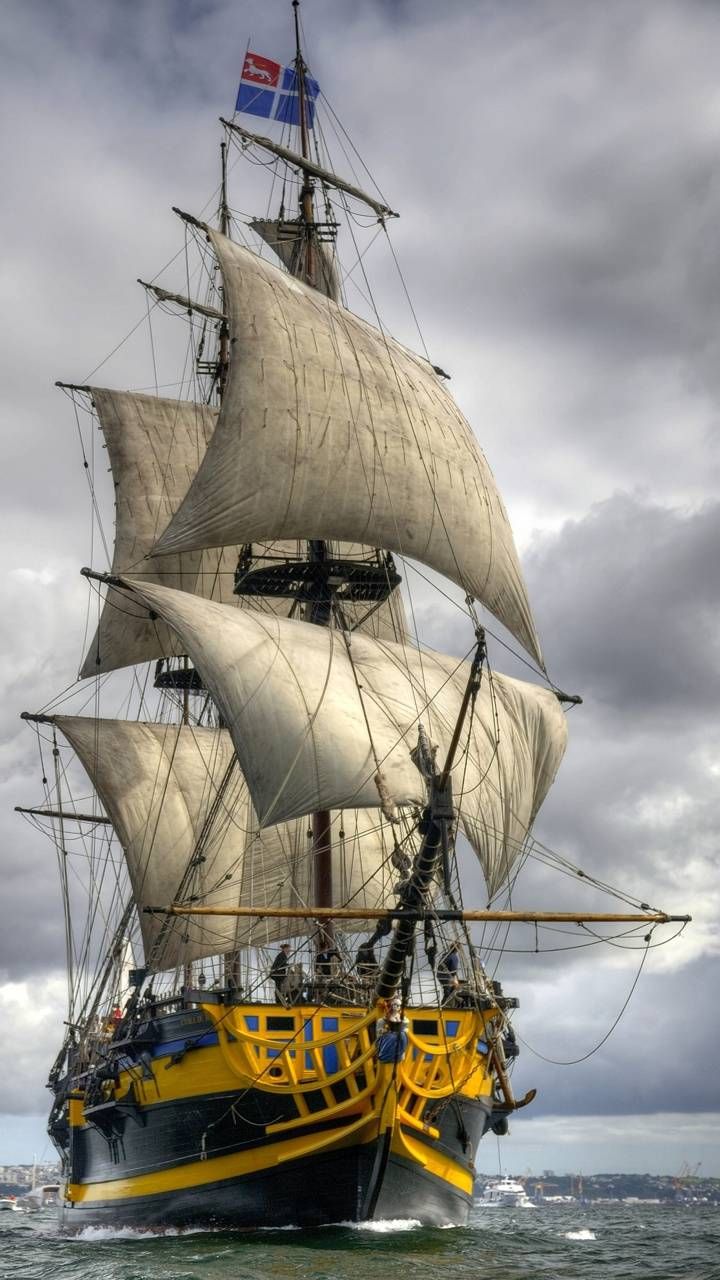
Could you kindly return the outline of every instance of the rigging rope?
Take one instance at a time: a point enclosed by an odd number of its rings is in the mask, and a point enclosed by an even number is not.
[[[530,1045],[526,1040],[518,1036],[521,1042],[534,1056],[547,1063],[553,1065],[566,1066],[577,1065],[589,1059],[606,1043],[621,1020],[630,1002],[640,978],[648,954],[653,928],[645,939],[646,943],[638,969],[627,996],[615,1019],[607,1032],[593,1048],[583,1055],[575,1059],[569,1060],[557,1060],[544,1055]]]

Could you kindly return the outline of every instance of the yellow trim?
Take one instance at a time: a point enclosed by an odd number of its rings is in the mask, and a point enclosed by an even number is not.
[[[141,1105],[237,1091],[239,1079],[243,1086],[295,1096],[299,1112],[310,1114],[302,1094],[323,1088],[328,1110],[336,1104],[329,1087],[344,1078],[355,1097],[364,1089],[355,1076],[364,1065],[368,1083],[376,1068],[368,1028],[377,1015],[376,1009],[357,1018],[357,1010],[340,1007],[334,1010],[250,1005],[246,1006],[203,1006],[218,1030],[219,1044],[190,1050],[180,1063],[171,1065],[168,1056],[152,1060],[152,1079],[143,1079],[139,1068],[122,1072],[115,1097],[120,1099],[134,1082],[136,1096]],[[486,1015],[464,1010],[409,1010],[410,1019],[432,1016],[439,1020],[459,1022],[457,1036],[421,1037],[410,1031],[410,1046],[399,1073],[401,1083],[414,1095],[415,1106],[420,1098],[437,1100],[456,1091],[473,1098],[490,1095],[494,1082],[486,1059],[475,1051],[476,1037],[484,1036]],[[243,1026],[246,1015],[256,1018],[262,1028],[270,1017],[282,1016],[294,1019],[294,1031],[250,1032]],[[339,1071],[328,1074],[323,1066],[323,1050],[329,1046],[337,1050]],[[320,1020],[330,1016],[338,1019],[338,1031],[322,1033]],[[303,1027],[311,1022],[313,1040],[302,1040]],[[265,1055],[274,1049],[278,1056],[270,1061]],[[228,1041],[227,1031],[235,1038]]]
[[[306,1026],[321,1018],[346,1019],[348,1024],[334,1032],[324,1032],[316,1039],[307,1041],[297,1038],[294,1046],[303,1048],[305,1052],[335,1044],[366,1027],[382,1015],[375,1007],[363,1016],[353,1009],[332,1006],[310,1007],[297,1006],[289,1008],[280,1006],[281,1013],[274,1007],[266,1012],[266,1017],[280,1016],[293,1017],[295,1024],[295,1036]],[[277,1047],[278,1037],[286,1037],[288,1032],[269,1032],[264,1035],[245,1028],[239,1020],[249,1016],[259,1017],[257,1010],[261,1008],[265,1013],[265,1006],[231,1006],[229,1012],[223,1005],[202,1005],[202,1010],[214,1024],[216,1029],[222,1028],[241,1038],[249,1044],[260,1047]],[[225,1014],[219,1011],[224,1008]]]
[[[349,1142],[368,1121],[365,1116],[358,1121],[340,1130],[311,1137],[289,1138],[287,1142],[267,1145],[245,1152],[216,1157],[130,1178],[87,1184],[68,1184],[66,1197],[74,1203],[91,1203],[95,1201],[115,1201],[203,1186],[215,1182],[261,1171],[322,1149],[341,1148]],[[372,1133],[360,1141],[369,1141],[376,1136]]]
[[[281,1081],[271,1077],[267,1068],[257,1082],[260,1088],[271,1088],[274,1092],[295,1094],[315,1091],[320,1087],[339,1081],[354,1073],[371,1058],[374,1052],[374,1045],[370,1044],[361,1056],[353,1059],[342,1069],[329,1075],[320,1071],[311,1079],[301,1082],[288,1051],[280,1051],[272,1066],[280,1069],[283,1065],[289,1079]],[[224,1060],[236,1076],[246,1079],[255,1075],[248,1061],[247,1051],[239,1039],[234,1042],[228,1040],[227,1033],[221,1028],[218,1034]],[[313,1044],[297,1040],[292,1047],[297,1054],[316,1052],[326,1046],[323,1042]],[[346,1037],[335,1037],[327,1045],[335,1045],[339,1051]],[[277,1042],[269,1042],[270,1047],[279,1047]],[[354,1034],[356,1028],[349,1029],[349,1034]]]
[[[430,1173],[441,1180],[451,1184],[466,1194],[472,1194],[474,1178],[472,1171],[464,1169],[444,1153],[416,1140],[398,1128],[394,1132],[391,1147],[391,1152],[422,1166]]]
[[[434,1140],[438,1140],[440,1136],[440,1130],[430,1124],[423,1122],[398,1104],[397,1112],[397,1116],[400,1123],[424,1133]]]
[[[374,1081],[364,1089],[344,1101],[311,1116],[302,1114],[295,1118],[290,1120],[267,1125],[265,1131],[269,1134],[274,1134],[305,1126],[319,1117],[324,1121],[328,1119],[333,1119],[347,1112],[357,1108],[359,1102],[369,1100],[376,1090]]]
[[[68,1104],[68,1121],[71,1128],[78,1128],[83,1126],[85,1122],[84,1111],[84,1095],[73,1094],[69,1097]]]

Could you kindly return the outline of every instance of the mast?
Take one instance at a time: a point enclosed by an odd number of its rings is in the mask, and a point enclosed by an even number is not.
[[[185,727],[189,725],[189,700],[188,679],[189,663],[187,654],[182,656],[183,683],[182,688],[182,723]],[[186,990],[192,986],[192,963],[186,962],[183,966],[183,984]]]
[[[68,998],[68,1018],[73,1019],[75,1001],[72,932],[70,913],[67,859],[67,850],[65,836],[63,802],[61,784],[60,753],[53,728],[53,744],[52,749],[56,796],[57,800],[59,842],[57,846],[62,894],[63,894]]]
[[[327,909],[333,905],[331,816],[330,810],[321,810],[312,814],[313,875],[316,904]],[[303,183],[300,194],[300,210],[304,231],[304,281],[311,286],[315,285],[314,205],[312,177],[309,171],[303,168]],[[301,50],[299,19],[299,0],[292,0],[296,46],[294,63],[297,80],[301,152],[303,159],[309,159],[309,136],[305,82],[306,67]],[[315,596],[308,609],[309,621],[319,626],[329,626],[331,621],[331,597],[326,584],[320,580]],[[308,561],[312,564],[322,564],[327,558],[327,543],[320,540],[308,542]],[[332,919],[324,919],[317,938],[317,949],[322,950],[333,942],[334,928]]]
[[[303,169],[303,183],[300,195],[300,211],[304,226],[305,252],[304,275],[305,283],[315,287],[315,276],[314,214],[313,187],[310,171]],[[305,83],[306,66],[301,52],[299,22],[299,0],[292,0],[294,15],[296,50],[294,62],[297,81],[301,144],[301,153],[304,160],[309,159],[309,137]]]
[[[227,317],[225,313],[226,306],[225,291],[221,274],[220,295],[224,318],[221,324],[219,334],[217,390],[218,403],[222,403],[226,384],[229,364],[229,329]],[[220,232],[230,239],[230,218],[227,194],[227,143],[223,138],[220,143],[221,165],[221,194],[219,212]],[[229,992],[236,992],[240,986],[240,954],[237,949],[224,953],[223,960],[225,984]]]
[[[220,230],[224,236],[229,237],[230,233],[230,224],[229,209],[227,199],[227,145],[224,139],[220,143],[221,159],[221,197],[219,214]],[[229,333],[227,317],[221,322],[218,357],[218,402],[222,401],[227,376],[229,357]],[[225,312],[225,290],[221,283],[220,292],[223,315]]]

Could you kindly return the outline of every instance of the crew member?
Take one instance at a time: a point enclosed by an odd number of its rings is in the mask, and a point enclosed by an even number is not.
[[[317,952],[315,960],[315,972],[318,979],[326,981],[332,977],[333,967],[332,963],[334,959],[341,964],[341,956],[331,941],[327,941],[321,950]]]
[[[275,986],[277,999],[281,1002],[282,994],[282,990],[287,977],[290,947],[288,943],[283,943],[272,964],[269,976],[273,979]]]
[[[445,1004],[459,986],[458,972],[459,968],[459,955],[457,946],[454,942],[441,958],[437,968],[437,976],[443,991],[442,1003]]]
[[[378,969],[378,964],[373,945],[372,940],[370,939],[362,943],[357,950],[355,961],[355,966],[360,980],[364,982],[369,982],[376,976]]]

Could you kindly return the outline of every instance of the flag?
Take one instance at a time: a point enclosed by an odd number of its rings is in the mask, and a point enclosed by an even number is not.
[[[294,67],[288,67],[248,50],[243,66],[235,110],[295,125],[300,125],[298,77]],[[305,75],[305,96],[307,120],[310,128],[313,124],[316,98],[319,92],[319,83]]]

